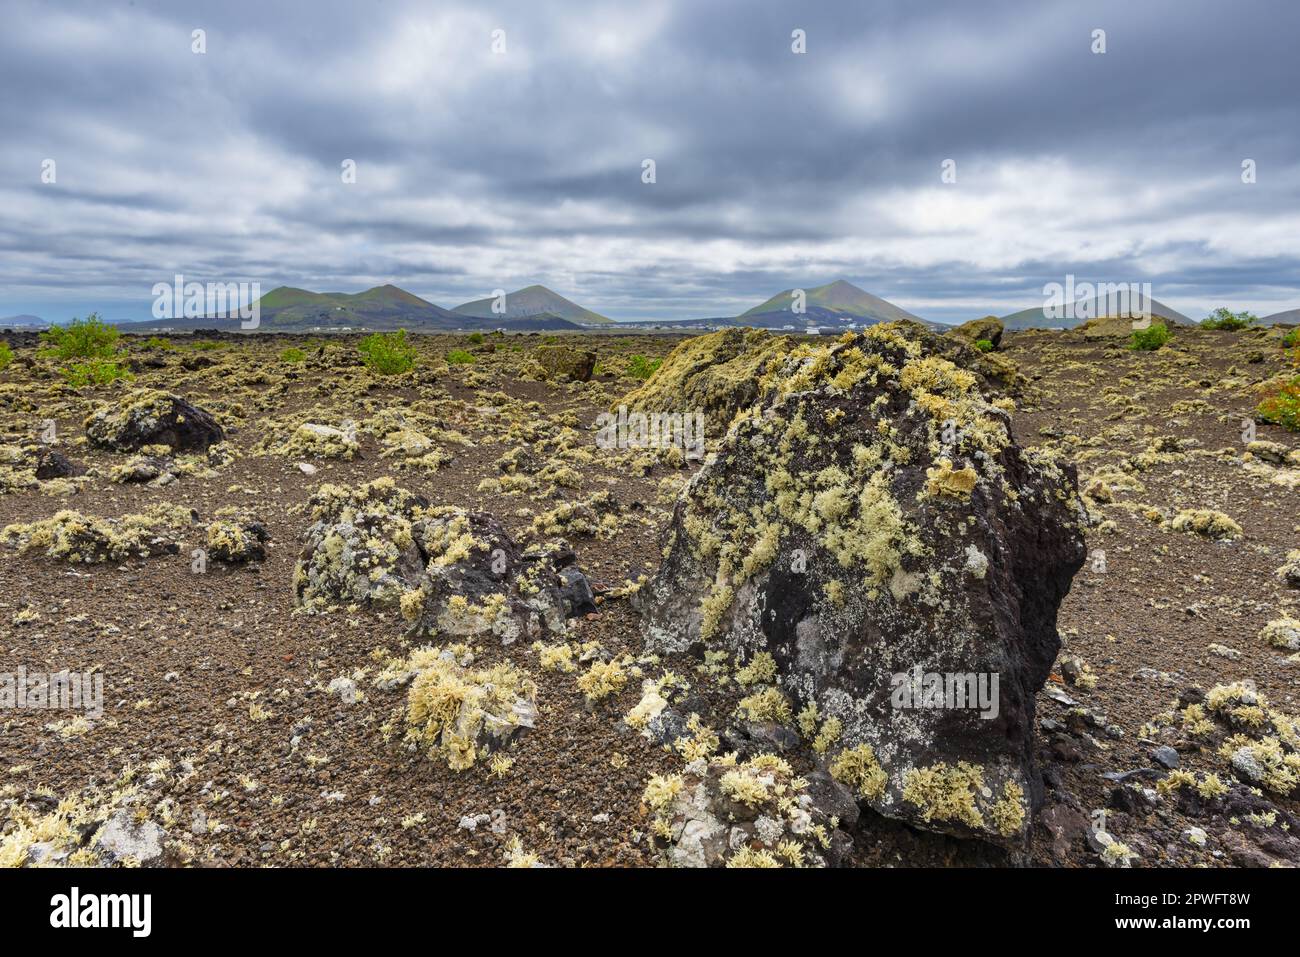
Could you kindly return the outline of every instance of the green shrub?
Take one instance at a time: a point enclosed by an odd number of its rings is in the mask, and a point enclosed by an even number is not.
[[[40,333],[40,339],[51,347],[42,353],[62,359],[103,359],[113,355],[120,332],[114,327],[102,322],[98,314],[93,313],[84,320],[75,318],[66,326],[54,326]]]
[[[279,357],[281,361],[289,363],[298,363],[304,361],[306,357],[306,353],[303,349],[295,347],[288,347],[281,352]]]
[[[474,356],[470,353],[464,350],[458,349],[453,349],[446,353],[445,357],[448,364],[471,364],[475,362]]]
[[[1288,348],[1300,346],[1300,327],[1289,331],[1282,339],[1282,343],[1283,347]]]
[[[134,377],[127,369],[115,361],[103,359],[89,359],[63,368],[61,372],[66,382],[76,389],[88,385],[106,385],[118,379],[133,379]]]
[[[480,344],[484,342],[484,335],[480,332],[473,332],[468,337],[468,342],[471,344]]]
[[[1300,431],[1300,376],[1296,376],[1263,399],[1256,410],[1264,421],[1280,425],[1292,431]]]
[[[662,358],[650,360],[640,354],[633,354],[630,359],[627,371],[631,377],[643,380],[649,379],[658,369],[662,363]]]
[[[0,370],[7,368],[13,360],[13,353],[11,348],[6,341],[0,341]]]
[[[416,351],[406,340],[406,329],[400,329],[394,333],[374,333],[362,339],[358,345],[358,349],[366,366],[374,372],[385,375],[395,375],[409,371],[415,366]]]
[[[979,339],[974,342],[975,348],[982,352],[989,352],[993,351],[995,347],[992,341],[987,339]]]
[[[212,351],[224,348],[226,344],[213,340],[201,339],[190,344],[189,348],[195,351]]]
[[[1217,330],[1239,330],[1258,323],[1258,318],[1248,311],[1233,313],[1225,307],[1219,307],[1200,323],[1202,328]]]
[[[1164,324],[1154,323],[1145,328],[1134,330],[1130,337],[1129,348],[1134,350],[1149,351],[1157,350],[1167,343],[1173,336]]]
[[[141,348],[148,351],[175,351],[176,347],[170,340],[160,337],[151,337],[141,342]]]

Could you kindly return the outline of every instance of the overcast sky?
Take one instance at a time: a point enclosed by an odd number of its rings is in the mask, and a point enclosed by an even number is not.
[[[526,3],[366,1],[0,2],[0,317],[27,312],[58,322],[96,309],[110,319],[149,318],[152,284],[172,277],[352,292],[390,281],[445,307],[538,281],[614,319],[732,316],[782,289],[845,278],[920,315],[951,321],[1042,304],[1042,285],[1065,280],[1151,282],[1155,297],[1197,319],[1218,304],[1267,313],[1300,306],[1300,4],[1293,0],[1125,0],[763,3],[750,0]],[[642,183],[643,160],[654,159],[657,183]],[[806,31],[806,54],[792,52],[793,30]],[[343,161],[356,161],[356,183],[343,183]],[[1245,159],[1255,161],[1256,183],[1242,183]],[[956,183],[942,182],[944,160],[955,161]],[[1094,30],[1105,30],[1105,53],[1094,53]],[[54,183],[41,180],[44,161],[54,160]],[[192,52],[198,29],[205,31],[206,53]]]

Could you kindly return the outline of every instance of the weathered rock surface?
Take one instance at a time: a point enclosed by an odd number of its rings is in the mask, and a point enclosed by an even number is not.
[[[1001,320],[994,316],[988,316],[983,318],[969,321],[961,324],[953,329],[952,333],[973,342],[987,340],[996,348],[1000,345],[1004,330],[1004,326]]]
[[[96,563],[174,554],[178,553],[177,530],[185,524],[179,513],[184,511],[171,506],[153,505],[142,513],[126,515],[119,518],[103,518],[67,509],[61,510],[50,518],[27,523],[7,525],[0,534],[0,540],[21,554],[36,553],[72,563]]]
[[[450,507],[431,508],[424,498],[397,487],[390,479],[380,479],[354,490],[331,485],[323,485],[310,502],[315,523],[306,532],[305,543],[294,573],[297,604],[318,609],[335,603],[395,608],[421,633],[465,637],[491,633],[506,643],[566,630],[566,605],[557,573],[572,563],[572,551],[522,550],[494,516]]]
[[[58,478],[68,478],[75,477],[85,474],[85,467],[69,458],[62,453],[46,446],[40,446],[36,452],[34,472],[36,479],[43,481]]]
[[[99,833],[94,847],[111,865],[127,862],[141,866],[157,865],[163,858],[167,834],[159,825],[151,820],[137,821],[129,807],[117,811],[107,822]]]
[[[790,336],[775,336],[763,330],[732,328],[691,338],[679,344],[664,360],[660,367],[646,383],[626,396],[623,401],[629,409],[647,412],[673,412],[702,411],[708,416],[708,430],[711,435],[723,432],[734,415],[754,402],[758,395],[760,377],[770,362],[782,356],[795,346],[796,340]]]
[[[1014,843],[1023,837],[1042,790],[1031,760],[1034,698],[1059,650],[1056,612],[1086,554],[1079,524],[1085,519],[1073,469],[1022,450],[1010,435],[1008,415],[981,388],[979,375],[942,357],[950,343],[911,327],[885,324],[830,344],[799,345],[770,367],[755,406],[737,416],[716,457],[692,481],[675,507],[662,566],[635,598],[651,650],[722,649],[749,657],[769,651],[777,664],[775,685],[741,703],[749,722],[790,724],[794,712],[835,773],[880,813],[926,828]],[[971,676],[960,688],[986,692],[976,707],[937,706],[958,683],[948,676]]]
[[[665,864],[678,867],[813,867],[838,865],[853,847],[847,831],[857,819],[857,809],[851,792],[823,773],[814,781],[797,778],[786,761],[773,755],[761,755],[739,763],[732,757],[692,760],[681,774],[652,777],[643,796]]]
[[[86,418],[85,423],[87,437],[92,445],[119,451],[136,451],[148,445],[167,445],[175,451],[204,451],[211,445],[224,440],[224,432],[213,416],[181,397],[157,390],[137,389],[120,399],[110,401]]]
[[[590,380],[594,372],[597,356],[593,351],[575,349],[565,345],[542,345],[535,349],[533,357],[543,370],[547,379],[553,380],[586,382]]]
[[[215,560],[228,563],[240,563],[263,560],[266,556],[265,544],[270,538],[269,531],[262,521],[250,513],[233,508],[220,511],[208,526],[206,538],[208,556]]]

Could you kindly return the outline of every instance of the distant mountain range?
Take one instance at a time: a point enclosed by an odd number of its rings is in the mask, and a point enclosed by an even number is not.
[[[504,295],[504,313],[492,311],[498,300],[493,297],[472,301],[447,310],[390,284],[355,293],[319,293],[283,285],[260,297],[259,331],[286,332],[389,330],[404,328],[417,331],[486,330],[501,328],[511,331],[553,331],[619,327],[617,323],[538,284]],[[803,290],[802,311],[796,312],[796,289],[785,290],[739,316],[655,323],[672,328],[744,326],[801,331],[811,328],[828,331],[904,319],[937,326],[842,279]],[[131,331],[188,331],[205,328],[239,331],[238,319],[201,317],[151,320],[117,324]]]
[[[611,322],[538,285],[506,296],[508,308],[513,295],[540,308],[538,312],[513,311],[494,316],[489,305],[483,317],[471,311],[452,311],[438,306],[389,283],[358,293],[319,293],[282,285],[259,298],[259,332],[357,331],[390,331],[402,328],[418,331],[486,330],[501,328],[513,331],[580,330],[584,325],[554,311],[560,309],[568,313],[596,317],[590,324],[607,324]],[[201,317],[151,320],[135,323],[119,323],[120,327],[133,331],[160,330],[186,331],[206,327],[238,332],[241,323],[236,319]],[[468,303],[459,310],[468,310],[477,303]]]
[[[898,320],[912,320],[940,330],[948,327],[922,318],[843,279],[804,289],[801,304],[796,298],[797,288],[786,289],[736,316],[678,320],[662,320],[622,324],[572,301],[543,286],[531,285],[504,295],[504,313],[492,312],[497,299],[491,297],[468,302],[448,310],[389,283],[358,293],[321,293],[281,285],[260,298],[260,331],[279,332],[409,330],[435,332],[463,330],[554,331],[645,326],[685,330],[734,326],[749,326],[776,330],[829,332]],[[1048,317],[1043,307],[1030,308],[1001,317],[1008,330],[1076,327],[1091,317],[1109,314],[1101,297],[1075,302],[1074,319]],[[132,333],[166,330],[181,332],[207,328],[241,331],[238,319],[199,317],[116,323]],[[41,317],[25,314],[0,319],[0,328],[30,328],[48,325]],[[1173,324],[1191,324],[1193,320],[1153,298],[1151,312]],[[1264,316],[1262,324],[1300,324],[1300,308]]]

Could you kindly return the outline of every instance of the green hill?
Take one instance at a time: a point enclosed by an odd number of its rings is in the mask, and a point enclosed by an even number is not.
[[[824,285],[805,289],[805,313],[793,313],[794,289],[786,289],[735,318],[737,323],[770,327],[788,324],[798,325],[808,323],[820,325],[849,324],[867,325],[898,320],[924,321],[917,316],[844,280],[838,280]]]
[[[610,325],[613,320],[585,308],[541,285],[532,285],[508,294],[505,298],[506,312],[502,314],[493,313],[492,306],[496,300],[491,297],[465,303],[452,310],[456,314],[487,319],[519,319],[550,314],[583,326]]]

